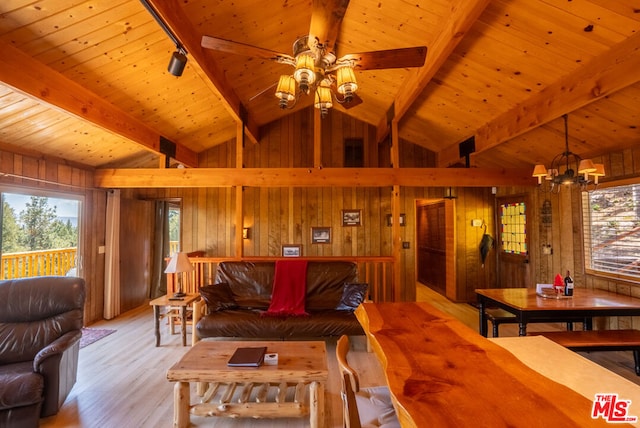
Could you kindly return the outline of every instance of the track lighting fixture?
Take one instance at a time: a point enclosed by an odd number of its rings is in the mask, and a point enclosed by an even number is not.
[[[170,74],[177,77],[181,76],[183,72],[187,62],[186,52],[181,47],[177,47],[177,49],[172,55],[168,66],[168,70]]]

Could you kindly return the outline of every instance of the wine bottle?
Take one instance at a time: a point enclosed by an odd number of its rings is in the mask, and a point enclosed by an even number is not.
[[[564,279],[564,286],[565,284],[564,292],[565,296],[573,296],[574,286],[574,282],[571,276],[569,271],[568,270],[566,276]]]

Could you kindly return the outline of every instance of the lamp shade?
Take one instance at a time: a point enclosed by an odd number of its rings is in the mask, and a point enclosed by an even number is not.
[[[547,175],[547,170],[545,166],[541,164],[537,164],[539,165],[535,165],[534,170],[532,176],[538,178],[538,184],[542,184],[542,177],[548,176]]]
[[[288,75],[281,75],[277,86],[275,94],[280,100],[280,108],[286,108],[289,102],[295,100],[295,89],[296,83],[293,77]]]
[[[594,176],[594,182],[597,186],[598,182],[598,177],[601,177],[605,175],[605,173],[604,164],[594,164],[594,171],[589,173],[590,175]]]
[[[319,86],[316,91],[315,96],[315,102],[314,106],[319,109],[326,108],[332,108],[332,97],[330,88],[325,86]]]
[[[307,54],[301,54],[296,57],[296,69],[294,73],[294,78],[300,85],[300,87],[303,92],[307,92],[309,85],[313,84],[316,80],[315,67],[315,60],[311,55]]]
[[[337,72],[337,89],[339,93],[343,94],[347,94],[352,93],[356,91],[358,87],[353,69],[350,67],[346,66],[338,69]]]
[[[175,252],[171,258],[164,272],[167,273],[174,273],[189,272],[195,270],[189,259],[186,253],[182,252]]]

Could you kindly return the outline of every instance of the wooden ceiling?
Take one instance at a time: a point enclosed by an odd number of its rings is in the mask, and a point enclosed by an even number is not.
[[[3,0],[0,4],[0,148],[49,156],[96,168],[157,167],[160,135],[178,143],[176,158],[188,166],[197,166],[197,153],[235,138],[242,117],[249,135],[258,136],[260,127],[312,103],[303,95],[293,110],[281,110],[273,93],[279,75],[292,72],[290,66],[259,58],[218,52],[200,47],[202,36],[208,35],[292,55],[292,44],[298,37],[308,34],[314,8],[348,4],[336,38],[336,54],[420,46],[429,48],[424,67],[357,71],[358,93],[363,103],[346,110],[336,104],[334,109],[378,127],[381,136],[386,133],[390,116],[398,125],[399,137],[437,153],[440,167],[460,162],[458,144],[475,135],[476,153],[471,157],[473,167],[531,167],[536,163],[547,163],[564,149],[564,114],[569,113],[569,149],[586,158],[636,146],[640,141],[640,3],[627,0],[440,0],[409,2],[402,0],[284,0],[276,3],[259,0],[149,0],[187,50],[188,62],[181,78],[167,73],[167,63],[176,46],[139,0]]]

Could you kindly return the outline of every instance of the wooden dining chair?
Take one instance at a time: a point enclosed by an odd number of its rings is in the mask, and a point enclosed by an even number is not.
[[[350,346],[348,336],[344,335],[338,339],[336,346],[336,356],[341,375],[343,410],[343,427],[348,428],[375,427],[392,428],[400,427],[387,386],[376,386],[364,388],[360,388],[360,382],[358,374],[348,363],[347,356]]]

